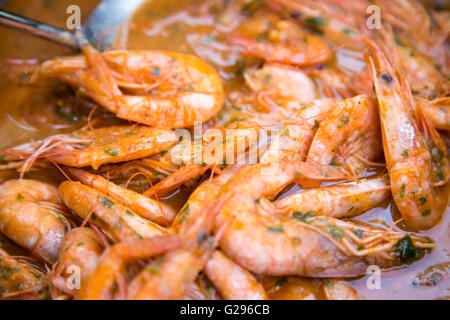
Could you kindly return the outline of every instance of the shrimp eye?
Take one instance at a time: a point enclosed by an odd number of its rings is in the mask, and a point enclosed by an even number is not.
[[[303,14],[299,11],[293,11],[291,14],[291,18],[296,19],[300,18],[302,15]]]
[[[381,75],[381,78],[386,82],[389,84],[391,84],[393,79],[392,78],[388,73],[385,73]]]
[[[208,237],[209,236],[205,233],[200,233],[197,238],[197,242],[200,244],[204,242]]]

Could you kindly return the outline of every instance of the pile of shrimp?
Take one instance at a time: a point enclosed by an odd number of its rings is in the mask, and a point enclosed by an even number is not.
[[[218,41],[238,55],[246,91],[224,90],[219,72],[196,56],[164,51],[111,50],[101,53],[87,44],[80,55],[61,57],[46,61],[35,71],[32,82],[57,81],[67,84],[95,105],[126,121],[117,126],[97,127],[92,119],[81,129],[1,150],[1,170],[17,170],[17,178],[0,184],[0,233],[31,253],[28,258],[0,251],[0,298],[6,299],[269,299],[261,280],[263,276],[320,278],[327,299],[360,299],[356,291],[343,280],[364,276],[371,265],[387,270],[423,259],[436,247],[432,239],[421,235],[419,231],[433,228],[441,221],[448,202],[449,158],[443,137],[450,128],[448,44],[448,17],[425,7],[420,1],[392,0],[365,1],[305,0],[206,0],[198,12],[216,6],[216,21],[228,26]],[[175,129],[190,129],[200,121],[217,130],[238,129],[245,134],[220,143],[204,135],[202,143],[180,141]],[[390,202],[395,209],[394,224],[390,227],[358,222],[352,218]],[[341,70],[330,63],[338,58],[339,49],[349,49],[361,53],[360,70]],[[65,180],[58,186],[26,178],[28,172],[57,166]],[[382,29],[366,29],[366,8],[374,3],[382,8]],[[160,199],[182,188],[192,193],[179,211]],[[217,121],[221,110],[229,110],[229,104],[252,112],[252,116],[228,118],[223,124]],[[273,126],[281,127],[276,136],[261,142],[261,129]],[[238,163],[256,149],[261,148],[255,163]],[[202,161],[202,150],[218,149],[207,162]],[[235,147],[239,142],[245,146],[238,152]],[[187,148],[190,153],[179,156]]]

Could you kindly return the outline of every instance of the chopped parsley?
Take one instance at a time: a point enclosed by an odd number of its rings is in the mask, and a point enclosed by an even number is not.
[[[284,229],[283,225],[280,225],[276,227],[268,227],[268,231],[272,233],[281,233],[285,230]]]
[[[416,259],[420,257],[420,251],[418,247],[414,245],[412,239],[410,235],[405,235],[402,239],[397,242],[393,247],[394,252],[395,252],[399,255],[399,259],[403,261],[408,262]]]
[[[103,197],[100,202],[104,207],[109,208],[110,208],[114,205],[112,201],[106,197]]]
[[[151,69],[151,73],[153,76],[157,76],[161,75],[161,71],[160,71],[159,67],[156,66]]]
[[[298,220],[306,223],[308,219],[315,216],[315,214],[310,212],[308,212],[304,214],[303,213],[299,211],[295,211],[293,214],[293,217]]]
[[[111,156],[116,157],[114,156],[118,156],[119,152],[119,150],[115,149],[104,149],[104,152]]]

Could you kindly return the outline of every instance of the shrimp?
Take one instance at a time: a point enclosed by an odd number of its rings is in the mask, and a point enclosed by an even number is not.
[[[173,149],[178,148],[183,153],[187,151],[188,157],[175,155],[177,150],[172,150],[172,158],[181,157],[186,164],[181,165],[179,169],[169,175],[144,193],[147,196],[158,196],[166,194],[187,182],[200,176],[209,169],[215,169],[218,165],[236,163],[243,157],[245,152],[254,147],[257,143],[260,129],[258,125],[250,122],[245,122],[241,123],[234,123],[227,127],[224,134],[218,131],[210,137],[207,134],[203,139],[202,144],[191,144],[192,156],[189,153],[189,148],[181,144],[176,145]]]
[[[170,128],[192,127],[196,121],[207,121],[216,115],[222,107],[224,97],[221,81],[216,71],[196,57],[184,54],[162,51],[110,51],[100,54],[90,46],[83,46],[84,56],[64,57],[45,62],[41,66],[35,78],[55,78],[68,83],[120,118],[152,126],[162,126]]]
[[[450,98],[446,97],[428,101],[419,100],[418,105],[422,110],[422,111],[430,120],[436,129],[450,131]]]
[[[139,300],[158,299],[180,299],[184,297],[194,281],[198,274],[204,267],[216,246],[215,242],[208,236],[213,229],[215,217],[218,215],[218,207],[212,208],[209,206],[204,206],[200,211],[196,220],[191,219],[182,225],[179,235],[183,242],[181,247],[172,251],[168,252],[155,261],[151,262],[146,268],[133,279],[128,288],[129,298]]]
[[[48,184],[33,180],[9,180],[0,185],[0,230],[3,234],[23,247],[29,250],[36,256],[51,264],[56,262],[63,239],[70,226],[69,222],[64,216],[67,210],[63,204],[56,188]]]
[[[362,47],[357,33],[353,29],[354,25],[360,29],[364,28],[366,24],[365,20],[366,16],[367,4],[365,0],[340,1],[330,0],[323,1],[307,0],[272,0],[268,2],[282,9],[280,14],[286,14],[285,11],[289,13],[291,18],[300,22],[306,27],[328,39],[338,45],[344,45],[349,48],[355,50],[360,50]]]
[[[205,252],[205,245],[200,235],[213,223],[204,217],[208,213],[203,204],[213,200],[218,193],[221,186],[239,170],[238,165],[224,171],[220,176],[205,182],[195,190],[184,207],[180,211],[168,232],[184,235],[192,232],[188,237],[182,236],[183,246],[165,256],[156,258],[155,265],[149,265],[130,283],[127,297],[132,298],[135,292],[146,288],[146,282],[151,280],[150,273],[154,277],[158,277],[163,284],[154,284],[153,293],[145,292],[146,297],[151,297],[155,294],[159,296],[166,294],[172,297],[183,298],[192,285],[197,273],[202,269],[208,256]],[[111,289],[118,274],[122,273],[125,264],[133,260],[149,258],[149,254],[145,253],[146,247],[150,250],[152,246],[145,245],[145,241],[153,242],[152,238],[139,240],[144,243],[142,251],[137,252],[135,248],[140,248],[135,241],[123,242],[112,247],[109,251],[105,252],[97,268],[86,281],[78,297],[82,299],[97,299],[101,297],[112,298]],[[171,244],[175,245],[172,249],[180,246],[181,242],[175,238],[160,238],[162,245]],[[163,289],[169,287],[176,291],[157,292],[159,287]],[[176,276],[165,278],[166,273],[170,275],[176,271]],[[165,268],[166,272],[162,273],[160,268]],[[197,248],[197,238],[201,248]],[[190,238],[190,242],[185,241]]]
[[[46,290],[43,290],[46,284],[45,274],[41,271],[24,262],[18,261],[20,260],[10,255],[0,247],[0,299],[16,299],[20,298],[27,299],[40,299],[45,297]]]
[[[326,97],[339,99],[342,98],[350,98],[356,95],[365,95],[369,97],[374,96],[371,80],[366,69],[357,74],[353,74],[349,75],[339,71],[325,68],[326,69],[317,69],[305,70],[306,73],[315,80],[319,89]]]
[[[307,74],[301,70],[287,66],[267,63],[262,68],[256,69],[247,69],[244,74],[244,78],[247,86],[254,92],[266,92],[271,98],[273,95],[275,102],[282,106],[288,106],[291,104],[295,104],[295,106],[301,106],[302,103],[308,103],[318,98],[318,94],[317,89],[313,81],[309,78]]]
[[[415,109],[408,83],[400,73],[394,69],[387,57],[374,41],[364,38],[372,53],[366,57],[378,100],[384,152],[387,166],[389,172],[393,199],[407,226],[413,229],[429,229],[439,222],[447,204],[447,197],[442,195],[440,190],[432,185],[436,183],[441,184],[448,179],[448,165],[446,149],[439,147],[442,143],[437,132],[430,125],[427,118]],[[434,146],[436,156],[432,157],[428,136],[438,142]],[[426,135],[419,130],[419,124],[422,129]],[[417,120],[422,120],[418,125]]]
[[[268,150],[263,156],[260,163],[271,163],[280,160],[304,161],[314,136],[320,126],[320,123],[326,118],[336,102],[334,99],[321,99],[319,100],[314,100],[306,105],[299,111],[298,111],[293,120],[284,125],[275,141],[270,146]]]
[[[282,217],[259,210],[260,197],[273,197],[297,178],[342,180],[348,178],[342,171],[336,168],[287,162],[283,161],[277,164],[252,166],[241,171],[222,187],[217,203],[223,203],[216,221],[216,229],[228,221],[219,242],[221,248],[228,257],[246,269],[256,274],[279,275],[295,275],[311,277],[352,277],[365,274],[368,266],[374,264],[384,267],[389,267],[401,264],[406,260],[411,261],[419,258],[426,248],[431,248],[435,246],[429,239],[404,233],[367,226],[361,226],[353,222],[346,222],[324,216],[300,215],[294,218]],[[400,248],[408,246],[408,254],[399,255]],[[229,201],[223,202],[223,197],[227,197]],[[228,196],[232,192],[233,196]]]
[[[448,28],[445,19],[431,10],[426,10],[423,5],[416,1],[396,0],[377,0],[376,4],[380,6],[382,12],[385,12],[383,18],[399,30],[401,30],[415,47],[422,53],[429,56],[434,56],[438,54],[439,49],[446,40],[448,36]]]
[[[168,225],[176,215],[173,209],[168,206],[128,189],[119,186],[98,175],[92,174],[86,171],[78,169],[68,168],[65,170],[71,175],[79,179],[81,183],[95,189],[117,201],[121,202],[124,205],[143,218],[147,219],[162,225]]]
[[[144,238],[167,233],[165,229],[157,224],[143,218],[131,210],[120,202],[116,201],[115,198],[110,198],[104,193],[79,182],[65,181],[59,187],[61,197],[65,204],[83,219],[89,219],[89,221],[101,229],[116,242],[127,240]]]
[[[80,300],[88,300],[111,299],[115,297],[114,285],[118,285],[119,277],[124,273],[127,262],[131,262],[141,259],[147,259],[158,255],[170,250],[174,250],[181,245],[181,241],[176,237],[171,235],[169,236],[157,236],[149,238],[123,242],[113,245],[104,252],[100,258],[98,264],[94,270],[82,281],[81,288],[76,294],[76,298]]]
[[[99,258],[104,248],[102,241],[95,231],[90,228],[75,228],[68,232],[64,238],[61,248],[58,260],[49,275],[52,285],[61,292],[73,297],[75,294],[77,288],[70,288],[67,284],[70,276],[77,270],[73,268],[75,267],[79,268],[79,278],[77,281],[83,282],[89,274],[96,268]],[[56,296],[61,296],[58,292]]]
[[[57,163],[75,167],[80,167],[91,166],[96,171],[102,164],[122,162],[146,157],[164,150],[175,144],[176,140],[176,134],[171,130],[145,127],[143,126],[114,126],[90,130],[86,128],[68,134],[61,134],[52,136],[40,141],[32,142],[8,149],[0,153],[5,161],[25,161],[21,163],[21,170],[22,174],[28,171],[38,157],[45,157]]]
[[[435,97],[442,94],[446,94],[444,85],[448,81],[440,71],[442,67],[432,59],[419,52],[412,49],[407,44],[403,42],[397,37],[395,37],[396,50],[399,56],[397,61],[405,72],[407,80],[411,87],[411,91],[417,96],[420,96],[426,98],[431,97]]]
[[[367,167],[367,161],[373,161],[381,157],[382,152],[381,147],[381,137],[379,133],[379,121],[377,115],[377,108],[375,102],[366,96],[362,95],[347,99],[337,102],[332,112],[321,125],[316,134],[311,144],[306,161],[326,165],[333,164],[345,164],[349,168],[351,173],[358,175]],[[365,160],[358,161],[358,156],[363,157]]]
[[[120,185],[127,185],[134,190],[138,190],[141,193],[148,189],[152,185],[153,185],[180,169],[180,164],[176,161],[174,161],[172,150],[184,142],[181,142],[168,150],[164,150],[159,153],[149,157],[141,159],[118,164],[106,165],[102,166],[96,173],[111,180]]]
[[[339,218],[356,216],[384,203],[390,198],[390,190],[389,177],[385,175],[381,177],[368,179],[362,179],[356,182],[352,182],[320,188],[309,189],[302,192],[296,193],[280,199],[273,203],[276,213],[285,216],[294,216],[292,217],[307,215],[321,215]]]
[[[213,283],[220,293],[222,297],[228,300],[267,300],[268,297],[262,285],[257,281],[253,275],[229,259],[222,253],[219,251],[215,251],[205,267],[205,274]]]
[[[268,62],[272,62],[298,66],[310,66],[326,62],[332,57],[329,45],[320,37],[308,33],[297,25],[295,22],[288,20],[282,20],[271,15],[261,15],[252,18],[245,22],[236,30],[237,36],[229,36],[231,42],[242,47],[244,55],[254,56],[263,59]]]
[[[232,105],[243,111],[234,113],[230,116],[232,121],[239,119],[246,119],[256,112],[256,121],[271,125],[291,119],[306,104],[319,97],[319,91],[311,78],[303,71],[290,66],[271,63],[265,63],[263,67],[259,68],[248,68],[244,73],[245,84],[252,92],[232,91],[228,96]]]

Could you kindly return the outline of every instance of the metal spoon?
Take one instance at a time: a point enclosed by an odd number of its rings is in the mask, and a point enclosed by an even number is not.
[[[124,29],[119,27],[126,25],[133,14],[145,0],[103,0],[95,9],[80,30],[73,32],[57,28],[53,26],[34,20],[0,9],[0,24],[6,26],[23,31],[32,35],[49,40],[68,47],[79,52],[83,44],[90,43],[95,45],[101,51],[105,51],[116,43],[118,36]]]

